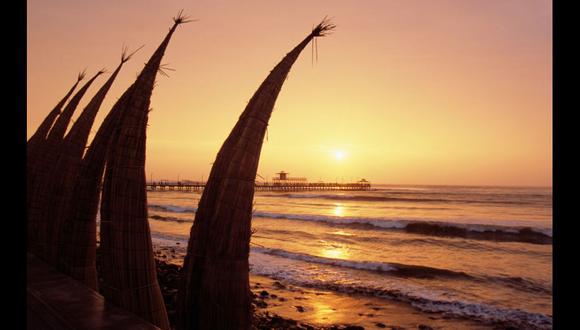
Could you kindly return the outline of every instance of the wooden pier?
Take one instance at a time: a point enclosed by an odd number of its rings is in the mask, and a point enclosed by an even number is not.
[[[102,295],[83,284],[61,273],[32,254],[27,253],[27,286],[26,290],[27,308],[27,330],[110,330],[126,329],[161,330],[138,316],[107,301]]]
[[[372,189],[369,181],[358,181],[360,182],[348,183],[335,183],[317,182],[313,183],[303,182],[292,182],[282,183],[278,182],[272,183],[265,182],[261,183],[256,182],[255,187],[255,191],[364,191]],[[193,183],[189,182],[185,183],[179,182],[149,182],[147,185],[147,191],[180,191],[189,192],[202,191],[206,184],[201,182]]]

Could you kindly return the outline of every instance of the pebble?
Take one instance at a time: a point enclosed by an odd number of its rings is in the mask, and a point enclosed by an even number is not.
[[[268,305],[265,301],[261,300],[257,300],[255,303],[257,307],[262,308],[266,308]]]

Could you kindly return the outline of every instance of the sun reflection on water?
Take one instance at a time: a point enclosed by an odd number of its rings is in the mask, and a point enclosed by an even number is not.
[[[330,245],[322,248],[320,253],[323,257],[335,259],[349,259],[350,255],[350,253],[349,248],[343,245]]]
[[[347,232],[340,230],[332,232],[329,233],[340,236],[354,236],[354,234],[352,233]]]
[[[334,216],[340,217],[344,216],[344,210],[345,212],[343,205],[339,203],[335,203],[335,208],[334,206],[333,212]]]
[[[318,301],[313,301],[312,304],[313,311],[313,315],[315,322],[320,323],[332,323],[336,321],[334,316],[335,312],[332,307],[322,302]]]

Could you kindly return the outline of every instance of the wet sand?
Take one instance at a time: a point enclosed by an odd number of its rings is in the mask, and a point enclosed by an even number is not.
[[[304,323],[316,328],[329,329],[358,326],[367,329],[376,329],[381,328],[396,329],[490,329],[490,327],[468,321],[446,318],[439,315],[422,313],[403,303],[383,299],[350,295],[299,287],[279,282],[263,276],[251,276],[250,283],[252,291],[256,296],[257,312],[263,312]]]

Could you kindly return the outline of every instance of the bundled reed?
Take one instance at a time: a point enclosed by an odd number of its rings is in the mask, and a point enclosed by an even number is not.
[[[97,226],[96,222],[99,206],[99,202],[105,165],[111,138],[119,125],[121,112],[125,107],[133,87],[131,86],[116,102],[103,121],[84,156],[71,195],[75,198],[63,216],[58,243],[58,269],[98,291],[98,279],[96,267],[96,248]]]
[[[126,55],[124,50],[121,58],[121,62],[117,67],[114,72],[86,106],[81,114],[71,128],[56,152],[57,161],[52,173],[50,182],[46,188],[50,193],[49,198],[41,218],[48,223],[48,261],[55,266],[57,265],[57,250],[61,224],[66,210],[75,202],[71,199],[75,181],[79,178],[78,177],[80,166],[93,123],[101,105],[124,63],[129,60],[132,54]]]
[[[157,278],[147,213],[146,183],[145,178],[146,132],[150,100],[156,75],[160,68],[161,60],[170,40],[178,25],[188,21],[180,12],[166,37],[147,63],[132,87],[127,91],[128,95],[121,113],[120,125],[114,133],[110,144],[106,163],[101,205],[100,231],[103,272],[103,281],[101,289],[106,299],[136,314],[163,329],[169,329],[167,313]]]
[[[72,94],[81,80],[84,79],[85,74],[86,73],[82,72],[78,74],[77,79],[75,83],[64,97],[57,104],[49,114],[45,118],[41,124],[30,138],[27,143],[27,155],[28,159],[27,162],[29,167],[31,164],[31,157],[34,153],[35,148],[41,143],[45,140],[54,122],[59,115],[62,108],[65,104],[68,99]]]
[[[307,44],[316,37],[323,36],[336,27],[325,18],[313,31],[277,64],[257,90],[241,115],[238,121],[218,153],[198,206],[190,236],[182,274],[182,280],[179,290],[178,313],[178,329],[249,329],[251,324],[251,299],[249,285],[249,266],[248,262],[254,186],[263,139],[276,99],[293,64]]]
[[[75,83],[65,96],[61,99],[49,114],[45,118],[35,132],[27,142],[27,191],[31,193],[36,177],[36,170],[38,154],[38,149],[44,142],[49,131],[64,105],[79,83],[84,77],[84,72],[79,74]],[[29,242],[32,238],[32,227],[29,222],[27,230],[27,238]],[[31,194],[27,193],[27,206],[29,206],[31,202]]]
[[[99,70],[90,80],[86,82],[84,86],[79,90],[66,106],[60,115],[55,122],[48,135],[46,139],[48,141],[54,140],[55,141],[61,141],[64,137],[72,117],[77,108],[80,101],[88,89],[92,84],[96,78],[105,72],[104,70]]]
[[[51,176],[58,160],[58,152],[63,142],[63,138],[70,120],[80,101],[90,86],[94,81],[104,71],[99,71],[73,96],[62,112],[58,117],[49,132],[45,140],[34,150],[35,154],[32,171],[32,175],[28,183],[27,200],[29,243],[29,249],[39,257],[47,261],[47,257],[48,251],[47,246],[48,242],[48,225],[42,218],[48,206],[50,194],[48,187],[51,181]]]

